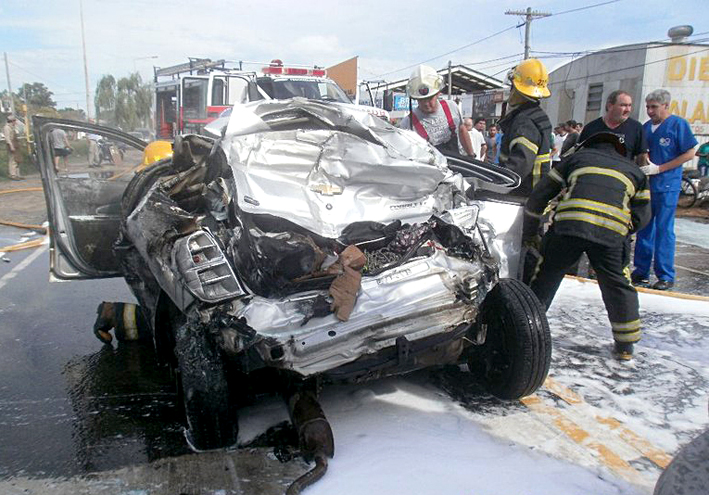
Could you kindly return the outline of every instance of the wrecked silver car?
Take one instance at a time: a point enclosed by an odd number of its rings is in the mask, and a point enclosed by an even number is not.
[[[437,365],[468,362],[472,379],[480,380],[496,397],[515,399],[532,393],[543,383],[549,369],[551,342],[544,309],[526,286],[514,279],[519,253],[521,206],[499,194],[516,186],[520,178],[506,170],[444,157],[419,137],[372,116],[332,104],[296,98],[236,106],[220,139],[187,134],[175,140],[173,156],[147,167],[141,164],[143,142],[112,130],[88,124],[36,117],[34,128],[51,224],[51,273],[58,279],[123,276],[138,300],[158,353],[180,378],[190,444],[199,450],[230,445],[236,441],[237,425],[233,396],[246,392],[246,383],[266,372],[284,381],[366,380]],[[61,175],[53,169],[47,134],[57,126],[69,131],[106,135],[127,145],[122,163],[96,171],[74,163]]]

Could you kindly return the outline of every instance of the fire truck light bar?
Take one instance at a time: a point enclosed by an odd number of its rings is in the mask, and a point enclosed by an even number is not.
[[[263,67],[262,70],[263,74],[280,75],[306,76],[325,77],[326,75],[326,70],[322,69],[313,69],[289,67],[277,66],[271,65],[273,66]]]

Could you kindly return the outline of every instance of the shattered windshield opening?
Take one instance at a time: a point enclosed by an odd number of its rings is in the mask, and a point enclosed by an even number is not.
[[[327,81],[297,80],[272,80],[268,78],[261,78],[258,83],[270,97],[276,99],[287,99],[295,97],[304,97],[310,99],[332,101],[343,103],[352,103],[347,96],[337,85]]]

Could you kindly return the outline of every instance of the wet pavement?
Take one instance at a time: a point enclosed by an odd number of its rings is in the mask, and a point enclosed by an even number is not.
[[[286,485],[309,468],[303,461],[278,462],[271,447],[245,448],[236,451],[193,455],[184,442],[181,412],[169,373],[156,366],[151,347],[135,344],[104,346],[91,334],[97,306],[101,301],[132,301],[132,297],[122,279],[49,284],[47,248],[5,254],[9,262],[0,263],[0,376],[0,491],[4,493],[133,493],[157,494],[190,493],[282,493]],[[607,339],[603,314],[590,307],[580,312],[551,307],[555,349],[552,373],[559,382],[580,392],[589,406],[613,410],[617,405],[604,403],[610,395],[630,393],[613,384],[613,378],[629,372],[608,362],[605,347],[598,345],[599,339]],[[659,398],[655,407],[676,411],[666,421],[688,409],[706,411],[707,373],[675,367],[676,358],[659,349],[681,346],[686,354],[680,359],[692,361],[692,331],[706,335],[707,324],[680,313],[676,315],[653,314],[643,315],[652,327],[667,331],[647,338],[648,349],[641,352],[645,359],[626,378],[630,389],[656,384],[658,391],[677,390]],[[529,407],[499,403],[474,386],[462,386],[455,370],[442,375],[416,374],[410,380],[439,387],[476,414],[483,425],[514,416]],[[678,236],[677,254],[678,280],[674,291],[709,296],[708,246],[689,237]],[[695,425],[663,445],[669,453],[697,429]],[[20,239],[22,231],[0,226],[0,239]],[[591,373],[606,377],[601,387],[578,378]],[[705,223],[680,222],[690,233],[709,226]],[[656,466],[642,470],[655,479],[661,470]],[[617,415],[631,414],[620,401]],[[540,397],[559,402],[547,392],[540,391]],[[694,350],[707,348],[706,341],[697,342]],[[338,395],[338,387],[326,389],[328,395]],[[680,383],[687,393],[681,393],[673,383]],[[664,423],[656,427],[673,431],[671,426]],[[514,431],[514,425],[506,424],[504,431]],[[575,330],[567,336],[563,328]],[[661,363],[662,373],[653,364]],[[286,420],[281,409],[279,420]]]

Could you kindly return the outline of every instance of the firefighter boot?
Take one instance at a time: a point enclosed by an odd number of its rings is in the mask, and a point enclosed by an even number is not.
[[[630,361],[633,357],[633,343],[615,341],[614,350],[614,355],[618,360],[623,361]]]
[[[97,317],[93,327],[93,331],[96,337],[105,344],[110,344],[113,338],[109,331],[115,327],[115,311],[114,304],[110,302],[101,302],[97,309]]]
[[[110,344],[112,340],[112,336],[110,332],[113,328],[117,341],[122,342],[129,341],[146,340],[150,339],[149,326],[140,306],[130,303],[102,302],[97,309],[97,318],[94,324],[94,333],[100,340],[106,344]]]

